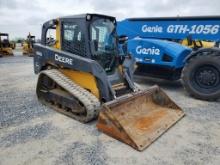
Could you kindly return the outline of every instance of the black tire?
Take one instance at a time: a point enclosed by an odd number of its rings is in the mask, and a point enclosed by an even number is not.
[[[217,53],[219,52],[200,52],[200,53],[188,60],[185,65],[182,71],[181,80],[182,78],[182,83],[186,91],[192,96],[198,99],[207,100],[211,101],[212,100],[216,100],[220,98],[220,54]]]

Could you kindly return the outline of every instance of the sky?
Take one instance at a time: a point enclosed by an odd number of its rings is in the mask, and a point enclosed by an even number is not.
[[[40,37],[42,24],[48,20],[62,16],[78,14],[85,13],[95,13],[104,14],[108,15],[115,16],[117,20],[121,20],[126,18],[137,17],[154,17],[179,16],[187,16],[216,15],[220,15],[220,0],[153,0],[0,0],[0,32],[9,33],[11,39],[19,37],[26,37],[29,32],[33,35]]]

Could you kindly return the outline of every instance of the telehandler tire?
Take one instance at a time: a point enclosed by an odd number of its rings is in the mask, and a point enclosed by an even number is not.
[[[198,99],[211,101],[216,100],[220,98],[220,55],[219,55],[214,52],[210,53],[206,52],[205,53],[199,54],[190,58],[186,63],[182,71],[181,80],[182,78],[182,83],[186,91],[192,96]]]

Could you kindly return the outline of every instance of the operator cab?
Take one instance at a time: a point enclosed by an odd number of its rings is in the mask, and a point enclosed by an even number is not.
[[[107,74],[111,74],[114,70],[117,63],[116,60],[116,56],[118,55],[117,42],[116,25],[116,21],[114,17],[96,14],[83,14],[77,15],[72,16],[62,17],[58,19],[49,21],[44,24],[42,31],[42,44],[45,45],[54,47],[80,56],[85,57],[92,59],[96,61],[103,67]]]
[[[118,49],[118,39],[116,31],[116,19],[113,17],[104,15],[96,14],[82,14],[80,15],[68,16],[48,21],[49,22],[44,23],[42,30],[41,43],[43,45],[52,47],[81,57],[91,59],[97,62],[104,70],[107,76],[108,80],[114,91],[116,91],[114,95],[118,96],[125,93],[130,92],[131,89],[134,90],[134,86],[133,81],[131,81],[133,74],[134,59],[131,57],[123,62],[119,63],[120,58],[118,58],[119,54]],[[46,38],[54,38],[50,40]]]
[[[0,42],[3,48],[10,47],[9,39],[9,35],[6,33],[0,33]]]

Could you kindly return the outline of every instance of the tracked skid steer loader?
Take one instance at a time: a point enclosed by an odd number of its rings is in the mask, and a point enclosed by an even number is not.
[[[116,21],[114,17],[96,14],[83,14],[81,15],[69,16],[51,20],[43,24],[42,30],[41,43],[34,45],[34,65],[35,73],[39,74],[38,79],[36,92],[39,99],[42,103],[51,107],[55,110],[83,123],[88,122],[98,117],[97,128],[101,131],[141,151],[149,145],[175,123],[185,115],[180,107],[175,104],[158,86],[154,86],[148,89],[141,90],[134,86],[133,75],[134,59],[128,55],[121,59],[118,54],[118,38],[116,32]],[[55,31],[55,36],[48,36],[51,30]]]

